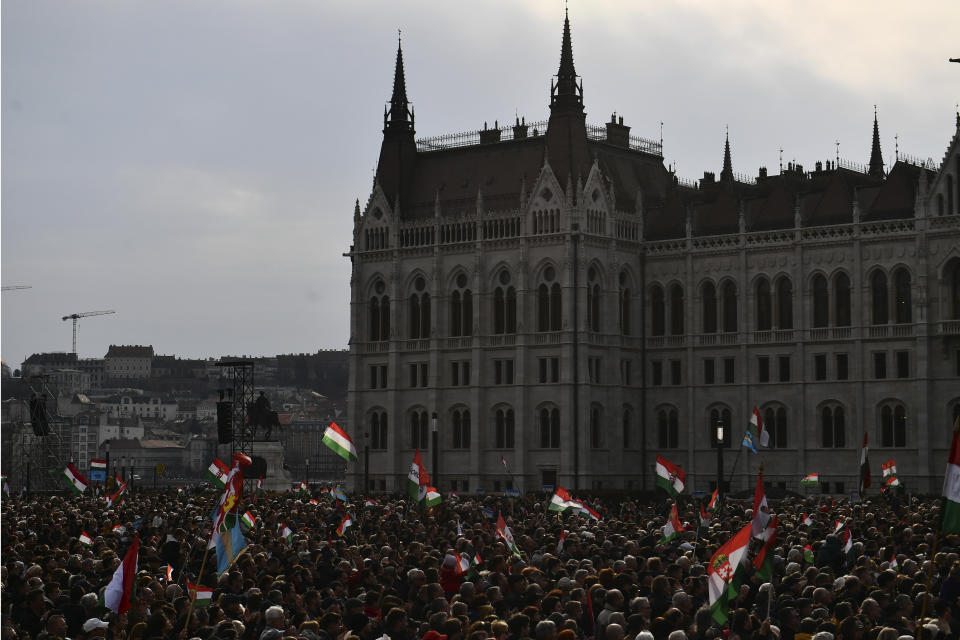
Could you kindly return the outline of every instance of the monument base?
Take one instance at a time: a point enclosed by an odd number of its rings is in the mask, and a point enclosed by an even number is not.
[[[293,483],[293,478],[289,471],[284,468],[284,459],[282,447],[280,441],[254,441],[252,445],[252,458],[263,458],[266,464],[266,470],[263,480],[263,489],[269,491],[286,491],[290,489]],[[257,477],[248,479],[256,481]]]

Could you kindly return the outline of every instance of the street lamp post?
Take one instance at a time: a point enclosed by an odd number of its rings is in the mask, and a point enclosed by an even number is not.
[[[722,454],[724,435],[724,431],[725,431],[723,422],[718,421],[716,425],[716,439],[717,461],[717,482],[718,498],[723,496],[723,486],[722,488],[723,478],[723,452]]]
[[[363,486],[363,490],[365,493],[370,491],[369,478],[369,432],[364,432],[364,463]]]
[[[432,463],[433,479],[434,485],[439,492],[440,486],[439,475],[439,462],[438,429],[438,413],[433,411],[431,420],[432,442],[431,441],[432,453]]]

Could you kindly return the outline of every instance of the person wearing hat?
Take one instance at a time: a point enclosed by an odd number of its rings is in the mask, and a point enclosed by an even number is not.
[[[97,618],[91,618],[84,622],[82,628],[85,638],[100,638],[105,637],[106,630],[109,626],[109,623]]]

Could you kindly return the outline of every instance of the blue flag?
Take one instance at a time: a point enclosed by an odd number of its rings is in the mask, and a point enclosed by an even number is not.
[[[89,472],[89,479],[93,482],[106,482],[106,471],[103,469],[91,469]]]
[[[758,454],[758,450],[757,450],[753,441],[753,437],[751,432],[748,427],[746,431],[741,444],[742,447],[746,447],[750,450],[755,454]]]
[[[247,544],[238,522],[234,527],[217,535],[216,548],[218,572],[221,575],[229,569],[240,555],[246,550]]]

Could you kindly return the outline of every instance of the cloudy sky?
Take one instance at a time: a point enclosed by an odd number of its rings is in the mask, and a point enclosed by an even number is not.
[[[395,1],[237,0],[96,1],[10,0],[2,3],[2,284],[31,285],[33,289],[2,293],[0,352],[15,367],[30,353],[71,349],[70,313],[113,308],[117,314],[80,320],[80,357],[103,357],[109,344],[152,344],[159,353],[196,357],[242,354],[266,355],[345,347],[348,337],[348,260],[354,199],[367,200],[379,148],[383,106],[390,96],[398,27],[402,29],[408,93],[417,113],[418,137],[475,129],[521,114],[529,121],[546,118],[551,75],[558,63],[564,4],[558,0]],[[919,9],[900,0],[790,2],[570,0],[575,65],[583,80],[589,122],[602,123],[616,110],[639,136],[664,139],[666,160],[689,180],[720,169],[724,131],[729,126],[735,170],[754,176],[761,165],[775,172],[780,157],[808,165],[837,155],[854,162],[868,161],[874,104],[878,107],[884,156],[892,163],[896,134],[901,152],[940,161],[954,127],[955,104],[960,100],[960,65],[946,62],[960,55],[960,2],[932,0]]]

